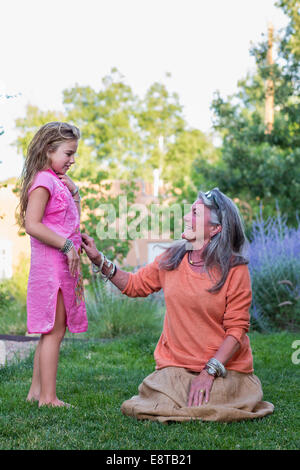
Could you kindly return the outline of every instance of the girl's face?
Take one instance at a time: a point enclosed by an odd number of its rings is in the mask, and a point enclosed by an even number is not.
[[[210,240],[210,238],[221,230],[221,226],[216,226],[211,224],[210,221],[211,217],[210,210],[207,206],[204,205],[202,200],[197,200],[192,204],[191,210],[188,214],[184,216],[184,231],[181,237],[192,243],[194,249],[200,249],[203,247],[204,243]]]
[[[47,154],[50,161],[50,165],[54,172],[58,174],[65,174],[69,169],[75,162],[75,153],[77,152],[78,142],[76,139],[61,143],[58,148],[54,151]]]

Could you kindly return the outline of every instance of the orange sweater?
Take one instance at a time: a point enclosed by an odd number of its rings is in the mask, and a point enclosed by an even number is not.
[[[188,263],[186,254],[179,267],[172,271],[161,270],[158,266],[160,255],[153,262],[142,268],[137,273],[131,274],[123,293],[130,297],[145,297],[154,292],[158,291],[162,288],[164,292],[166,308],[163,331],[156,347],[154,354],[157,370],[169,366],[181,367],[198,372],[202,370],[208,360],[213,357],[226,336],[231,335],[240,343],[241,347],[226,364],[227,369],[245,373],[253,373],[253,359],[249,339],[246,333],[249,328],[249,309],[251,302],[251,282],[248,268],[245,264],[230,269],[226,282],[218,293],[210,293],[206,291],[214,284],[206,273],[199,274],[193,271]]]

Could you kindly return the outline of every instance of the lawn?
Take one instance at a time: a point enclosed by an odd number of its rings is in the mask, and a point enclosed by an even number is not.
[[[254,356],[255,372],[261,380],[264,392],[264,399],[275,404],[274,414],[258,420],[229,423],[198,422],[174,423],[167,425],[145,421],[137,421],[121,414],[120,406],[124,400],[135,394],[142,379],[154,369],[153,351],[158,337],[142,333],[112,340],[100,341],[81,341],[77,339],[65,342],[61,352],[58,376],[58,397],[73,404],[74,408],[38,408],[37,404],[28,404],[25,400],[31,377],[33,356],[22,362],[0,369],[0,449],[29,449],[36,450],[61,449],[70,450],[74,449],[139,450],[146,449],[159,450],[228,449],[300,449],[299,375],[300,365],[292,364],[292,342],[300,338],[299,334],[283,333],[264,335],[254,332],[249,335]]]

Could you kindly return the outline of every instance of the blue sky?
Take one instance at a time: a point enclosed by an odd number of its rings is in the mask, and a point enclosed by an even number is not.
[[[91,86],[97,89],[101,86],[101,78],[114,67],[118,68],[134,91],[142,96],[154,81],[164,82],[170,90],[178,92],[188,124],[209,133],[211,127],[211,115],[210,106],[214,92],[219,89],[223,96],[236,91],[237,81],[253,70],[254,62],[249,53],[251,42],[258,42],[267,28],[268,21],[272,21],[276,29],[283,27],[287,21],[282,12],[274,6],[275,0],[87,0],[53,0],[49,2],[38,0],[10,0],[1,5],[0,20],[1,62],[0,93],[21,94],[13,100],[0,99],[0,123],[5,129],[5,134],[0,137],[0,180],[20,174],[23,159],[11,145],[17,135],[14,127],[15,119],[25,115],[26,104],[30,103],[44,109],[62,110],[62,90],[78,84]],[[166,77],[167,72],[171,73],[171,78]]]

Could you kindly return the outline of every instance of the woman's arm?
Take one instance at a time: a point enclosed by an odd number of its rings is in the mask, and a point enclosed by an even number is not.
[[[130,275],[131,274],[127,272],[118,268],[112,278],[110,279],[113,284],[122,292],[125,288],[128,282]],[[102,271],[103,275],[108,275],[110,271],[110,269],[105,265],[104,264]],[[94,262],[95,265],[99,266],[101,262],[101,256],[98,251],[98,255]]]
[[[85,250],[89,258],[96,266],[100,266],[101,260],[101,256],[95,245],[93,238],[83,233],[82,236],[82,246]],[[114,276],[110,279],[113,284],[122,291],[124,290],[128,282],[130,275],[131,274],[118,268]],[[108,275],[109,269],[104,265],[102,271],[104,275]]]
[[[122,291],[122,293],[130,297],[146,297],[151,294],[158,291],[162,288],[158,263],[155,258],[154,262],[142,267],[135,273],[129,273],[118,268],[115,274],[110,280]],[[101,264],[101,255],[98,251],[93,238],[88,236],[87,234],[82,234],[82,245],[91,261],[98,266]],[[102,269],[102,273],[106,275],[110,273],[110,268],[106,269],[105,264]]]
[[[240,348],[240,344],[234,336],[230,335],[226,336],[217,352],[215,353],[214,357],[224,365],[225,365]]]
[[[25,229],[28,234],[42,242],[58,249],[62,249],[67,239],[57,234],[42,223],[42,220],[49,197],[49,193],[47,189],[43,187],[38,187],[32,191],[29,196],[25,219]],[[69,268],[71,275],[75,276],[79,266],[79,257],[74,247],[67,253],[67,255]]]

